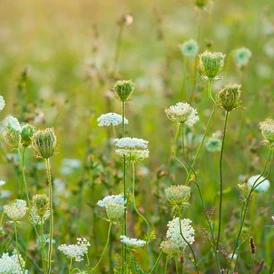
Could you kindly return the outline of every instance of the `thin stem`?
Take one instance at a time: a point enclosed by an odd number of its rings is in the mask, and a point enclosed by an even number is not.
[[[183,61],[183,77],[182,90],[182,94],[184,94],[184,91],[186,95],[186,82],[187,72],[186,74],[187,68],[187,57],[184,56]]]
[[[178,263],[177,259],[176,258],[175,256],[174,258],[176,270],[176,274],[179,274]]]
[[[218,228],[218,232],[217,237],[216,246],[215,248],[217,253],[216,253],[218,261],[219,261],[219,247],[221,231],[222,217],[222,209],[223,189],[223,158],[224,146],[226,134],[227,125],[229,113],[230,112],[226,111],[225,118],[223,133],[221,150],[220,154],[219,167],[219,184],[220,190],[219,209]],[[220,263],[217,263],[219,274],[221,270]]]
[[[200,153],[200,152],[205,140],[209,127],[211,121],[215,111],[215,104],[211,113],[211,114],[207,123],[204,135],[200,144],[197,151],[193,161],[191,165],[191,169],[186,180],[186,184],[189,181],[192,171],[193,170],[196,163],[196,161]]]
[[[73,258],[71,256],[69,269],[69,274],[71,273],[72,264]]]
[[[119,27],[119,31],[116,42],[116,47],[114,59],[114,65],[113,72],[114,76],[117,70],[117,68],[119,57],[120,51],[122,39],[122,36],[124,28],[124,24],[120,24]]]
[[[49,190],[50,210],[50,231],[49,236],[50,236],[49,240],[48,259],[48,274],[52,273],[51,272],[51,265],[52,249],[53,231],[53,193],[53,189],[51,177],[51,174],[50,161],[48,157],[46,160],[45,158],[46,166],[47,176],[48,180]]]
[[[160,259],[163,253],[162,249],[161,252],[160,252],[156,261],[153,267],[149,273],[150,274],[152,274],[158,265],[160,261]]]
[[[180,234],[183,239],[187,244],[191,251],[193,258],[193,262],[195,269],[197,273],[198,274],[199,274],[199,271],[197,265],[196,257],[194,251],[192,247],[185,237],[184,236],[182,232],[181,216],[181,209],[179,209],[179,217],[178,215],[179,219],[178,217],[179,221],[179,224]]]
[[[173,155],[177,162],[185,169],[187,176],[188,178],[189,173],[187,168],[184,163],[179,160],[177,156],[177,143],[179,136],[182,125],[183,124],[179,123],[177,125],[177,129],[176,134],[174,140]]]
[[[232,253],[231,258],[233,258],[235,254],[237,249],[239,249],[239,242],[241,234],[245,219],[248,207],[251,197],[251,195],[258,185],[260,184],[268,178],[271,172],[271,165],[269,171],[265,178],[261,182],[257,184],[257,183],[263,175],[265,173],[268,163],[269,163],[273,153],[271,149],[269,149],[268,154],[267,160],[266,161],[262,172],[255,181],[252,186],[249,192],[247,197],[242,206],[241,213],[241,219],[240,226],[237,237],[235,245]],[[232,260],[230,260],[227,270],[227,274],[229,273],[231,266],[231,264]],[[236,269],[236,265],[235,263],[235,267]]]
[[[125,136],[125,101],[122,101],[122,138],[126,137]]]
[[[102,258],[103,258],[106,251],[107,247],[109,243],[110,238],[110,234],[112,225],[112,222],[110,222],[109,225],[107,239],[107,241],[104,248],[100,258],[96,265],[90,270],[93,271],[98,267],[98,266],[102,260]]]
[[[18,261],[20,265],[22,272],[24,272],[24,270],[20,257],[18,246],[19,246],[18,243],[17,227],[17,223],[15,221],[14,224],[14,231],[16,242],[16,251],[18,259]]]
[[[209,97],[213,102],[215,106],[216,103],[212,95],[212,89],[213,81],[211,80],[209,80],[208,87],[208,95]]]
[[[166,259],[164,271],[164,274],[168,273],[167,272],[168,260],[169,262],[170,257],[168,256],[167,255]]]

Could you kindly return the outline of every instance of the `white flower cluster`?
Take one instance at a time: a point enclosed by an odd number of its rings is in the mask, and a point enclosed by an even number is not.
[[[107,114],[102,114],[97,120],[99,126],[116,126],[122,123],[122,116],[116,113],[105,113]],[[128,124],[128,121],[125,117],[124,119],[124,123],[127,124]]]
[[[29,272],[23,268],[25,268],[25,262],[20,254],[17,254],[15,250],[11,256],[10,257],[8,253],[4,253],[0,259],[0,274],[26,274]]]
[[[255,191],[260,192],[264,192],[268,190],[270,186],[270,181],[265,178],[266,177],[260,176],[259,174],[250,177],[247,182],[250,187],[252,187],[254,184],[255,182],[255,186],[258,186],[255,189]]]
[[[88,253],[88,246],[90,246],[90,243],[84,238],[77,238],[77,244],[67,245],[64,244],[58,247],[58,249],[66,255],[69,259],[72,258],[79,262],[83,260],[83,256],[87,253]]]
[[[3,210],[4,208],[4,213],[13,221],[18,221],[23,218],[27,211],[26,201],[18,199],[16,199],[8,205],[4,205]]]
[[[123,235],[121,235],[120,238],[122,243],[123,243],[129,246],[130,247],[143,247],[146,243],[146,241],[133,238],[130,238]]]
[[[139,149],[137,148],[143,149],[147,149],[148,141],[142,139],[129,137],[123,137],[125,138],[118,139],[114,139],[114,142],[117,147],[124,149]]]
[[[166,235],[167,240],[162,242],[161,245],[162,250],[166,253],[173,254],[179,253],[183,251],[188,244],[186,243],[192,244],[194,241],[194,230],[192,226],[190,225],[192,221],[188,219],[182,219],[179,225],[179,219],[178,217],[168,222],[168,229]],[[180,229],[180,225],[181,227],[182,234],[181,236]],[[185,240],[183,239],[182,235],[184,236]]]
[[[195,57],[197,55],[199,48],[199,47],[196,41],[192,39],[191,39],[187,41],[182,44],[180,50],[181,48],[181,51],[185,56],[190,57]]]
[[[124,195],[122,194],[118,194],[120,195],[112,195],[104,197],[104,199],[103,200],[99,200],[97,203],[98,206],[102,207],[106,207],[109,203],[114,204],[123,205],[127,202],[124,199]]]
[[[175,105],[171,106],[170,107],[165,109],[165,113],[166,113],[168,118],[172,121],[174,121],[190,127],[194,125],[199,119],[198,114],[197,116],[197,111],[193,108],[187,103],[180,102]]]
[[[4,109],[3,108],[5,107],[5,102],[4,98],[0,95],[0,111]]]
[[[16,131],[17,131],[21,132],[22,130],[21,126],[19,122],[16,117],[11,116],[8,116],[4,119],[3,123],[4,127],[10,128]]]

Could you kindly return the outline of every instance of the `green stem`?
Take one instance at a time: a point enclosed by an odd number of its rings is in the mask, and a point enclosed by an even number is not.
[[[152,274],[158,265],[160,261],[160,259],[163,253],[162,249],[161,252],[160,252],[156,261],[153,267],[149,273],[150,274]]]
[[[203,136],[202,140],[199,146],[193,161],[191,165],[191,169],[186,180],[186,184],[187,184],[190,178],[192,171],[193,169],[194,171],[194,167],[196,163],[198,157],[200,153],[200,152],[205,140],[209,127],[211,121],[215,111],[215,104],[214,106],[210,116],[206,126],[205,132]]]
[[[49,190],[50,210],[50,231],[49,236],[50,236],[49,240],[48,259],[48,274],[52,273],[51,272],[51,265],[52,249],[53,231],[53,193],[53,189],[51,177],[51,174],[50,161],[48,157],[46,160],[45,158],[46,166],[47,176],[48,180]]]
[[[119,31],[116,42],[116,47],[114,59],[114,66],[113,73],[115,76],[116,70],[117,72],[117,68],[119,57],[120,51],[122,39],[122,37],[124,26],[122,23],[120,26],[119,24]]]
[[[167,272],[168,260],[169,262],[170,257],[168,256],[167,255],[166,259],[164,271],[164,274],[168,273]]]
[[[176,270],[176,274],[179,274],[178,263],[177,259],[176,258],[175,256],[174,258]]]
[[[268,164],[272,156],[272,151],[273,150],[269,149],[268,156],[266,161],[262,172],[255,181],[251,187],[247,197],[242,206],[241,213],[241,219],[240,226],[237,237],[235,245],[232,253],[231,258],[233,258],[235,254],[237,249],[239,249],[239,242],[241,234],[245,219],[248,207],[251,197],[251,195],[258,185],[260,184],[268,178],[271,172],[271,167],[270,165],[270,169],[266,177],[261,182],[257,184],[257,183],[263,175],[265,172]],[[227,274],[229,273],[231,266],[232,259],[231,259],[228,265],[227,272]],[[236,269],[236,265],[235,263],[235,267]]]
[[[182,232],[181,217],[181,209],[179,209],[179,214],[178,218],[179,220],[179,224],[180,234],[183,239],[187,244],[191,251],[193,258],[193,262],[195,269],[197,273],[198,274],[199,274],[199,272],[198,268],[195,254],[193,249],[189,242],[187,240],[184,236]]]
[[[44,247],[45,247],[44,234],[44,230],[42,222],[40,226],[41,230],[41,234],[40,236],[41,242],[42,258],[42,263],[43,273],[46,273],[46,257]]]
[[[125,136],[125,101],[122,101],[122,138],[126,137]]]
[[[71,273],[72,264],[73,258],[71,256],[69,269],[69,274]]]
[[[208,95],[209,97],[213,102],[215,106],[216,103],[212,95],[212,89],[213,81],[211,80],[209,80],[208,87]]]
[[[107,239],[107,241],[104,248],[100,258],[96,265],[91,269],[91,272],[93,272],[98,266],[102,260],[102,258],[103,258],[106,251],[107,247],[109,243],[110,238],[110,234],[112,225],[112,222],[110,222],[109,225]]]
[[[23,269],[22,263],[20,257],[18,246],[19,246],[18,243],[17,227],[17,223],[15,221],[14,224],[14,231],[16,242],[16,251],[18,259],[18,261],[20,265],[22,272],[24,272],[24,267]]]
[[[218,231],[216,243],[216,247],[215,247],[218,263],[217,261],[218,271],[220,274],[221,270],[221,269],[219,261],[219,247],[221,231],[222,217],[222,209],[223,189],[223,158],[224,146],[226,134],[227,125],[229,113],[230,112],[226,111],[225,118],[223,133],[221,150],[220,154],[219,167],[219,174],[220,178],[219,185],[220,189],[219,210],[218,227]]]
[[[187,73],[186,75],[187,67],[187,59],[184,55],[183,62],[183,77],[182,90],[182,94],[184,94],[184,91],[186,95],[186,81]]]

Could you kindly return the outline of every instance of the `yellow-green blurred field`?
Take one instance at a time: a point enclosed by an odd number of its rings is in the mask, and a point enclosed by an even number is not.
[[[267,156],[267,147],[261,144],[263,139],[258,124],[269,117],[274,119],[274,4],[272,0],[210,1],[204,10],[197,9],[193,0],[124,1],[90,0],[66,1],[40,0],[12,1],[2,0],[0,12],[0,93],[6,101],[6,106],[0,114],[0,121],[8,115],[16,116],[21,124],[30,123],[37,129],[54,128],[58,141],[58,154],[51,158],[52,174],[54,185],[54,228],[53,273],[68,273],[69,260],[56,249],[62,243],[75,243],[77,237],[86,237],[90,242],[89,254],[91,265],[96,264],[106,241],[107,224],[104,210],[96,206],[97,201],[110,194],[119,194],[122,190],[122,164],[110,141],[113,131],[98,126],[97,119],[101,114],[108,112],[121,113],[121,104],[115,97],[112,89],[115,81],[132,79],[136,86],[131,100],[126,105],[126,117],[129,121],[125,135],[149,140],[150,157],[137,165],[136,200],[139,211],[146,216],[156,234],[156,239],[150,243],[154,262],[160,251],[159,245],[165,236],[167,222],[173,218],[163,189],[173,184],[184,184],[186,177],[184,169],[177,164],[171,153],[176,127],[166,116],[164,109],[179,102],[188,102],[197,110],[200,119],[194,127],[187,129],[186,138],[187,157],[192,160],[203,135],[212,107],[212,102],[207,94],[207,84],[196,72],[198,58],[185,58],[178,46],[190,39],[198,41],[200,54],[207,50],[226,54],[225,65],[219,81],[214,82],[213,95],[226,84],[234,82],[242,85],[241,108],[230,113],[224,150],[224,174],[223,211],[220,260],[223,268],[227,267],[227,257],[232,253],[239,225],[241,204],[238,184],[245,182],[249,177],[262,172]],[[253,194],[243,228],[237,273],[272,273],[274,253],[274,223],[271,218],[274,214],[274,177],[271,173],[268,178],[271,184],[267,192]],[[196,186],[192,184],[191,206],[183,211],[184,217],[191,219],[195,232],[194,250],[196,254],[200,273],[218,273],[211,247],[205,238],[207,226],[205,215]],[[207,210],[214,212],[211,218],[216,232],[218,216],[219,182],[219,153],[211,153],[203,146],[195,167],[199,178]],[[0,179],[7,182],[0,190],[0,209],[10,201],[18,198],[21,186],[20,165],[15,152],[1,140],[0,163]],[[47,180],[43,161],[37,159],[31,148],[26,150],[25,172],[31,195],[47,192]],[[19,230],[19,242],[30,273],[41,273],[31,262],[40,260],[34,233],[30,233],[31,227],[26,216]],[[118,225],[111,233],[111,244],[102,262],[94,273],[114,273],[116,253],[120,252],[119,229]],[[142,221],[130,208],[129,215],[128,234],[135,238],[142,238],[146,229]],[[208,131],[206,142],[211,136],[222,137],[224,110],[217,108]],[[241,70],[237,65],[234,56],[235,50],[243,47],[250,49],[252,54],[249,64]],[[5,216],[1,224],[8,233],[1,236],[0,254],[6,252],[4,243],[12,237],[12,227]],[[146,253],[139,250],[136,256],[145,273],[149,273],[150,265],[145,261]],[[183,273],[196,273],[186,250]],[[133,23],[122,27],[117,23],[125,13],[133,17]],[[255,238],[256,255],[250,254],[249,237]],[[174,261],[170,260],[167,273],[176,273]],[[155,273],[164,274],[164,256]],[[74,262],[74,267],[84,269],[86,262]],[[27,78],[23,79],[21,74],[27,71]],[[66,159],[74,159],[74,166],[70,163]],[[9,252],[14,248],[11,242]],[[118,126],[117,135],[121,134]]]

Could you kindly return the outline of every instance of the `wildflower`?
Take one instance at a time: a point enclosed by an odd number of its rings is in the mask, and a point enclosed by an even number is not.
[[[6,184],[6,182],[2,180],[0,180],[0,187],[1,187]]]
[[[72,258],[76,260],[75,261],[79,262],[83,260],[83,256],[87,253],[88,253],[88,246],[90,246],[90,243],[84,238],[77,238],[77,244],[67,245],[64,244],[58,247],[58,249],[62,252],[70,259]]]
[[[4,98],[0,95],[0,111],[2,111],[5,106],[5,102]]]
[[[27,211],[26,201],[22,200],[16,199],[8,205],[4,205],[3,210],[4,208],[4,212],[12,221],[16,222],[23,218]]]
[[[22,127],[21,136],[21,143],[25,148],[31,145],[31,137],[34,135],[35,131],[34,127],[32,125],[26,124],[26,125]]]
[[[188,57],[195,57],[197,55],[199,48],[199,47],[196,41],[192,39],[191,39],[187,41],[182,44],[180,48],[182,53],[184,53],[182,54]]]
[[[221,149],[222,143],[220,139],[215,137],[210,138],[206,143],[205,146],[207,150],[207,151],[212,152],[217,152],[221,151]]]
[[[6,143],[11,146],[11,147],[16,149],[19,148],[21,141],[21,131],[22,129],[18,121],[15,117],[9,116],[5,118],[3,122],[4,127],[3,132],[3,137]]]
[[[130,96],[133,92],[135,87],[135,84],[130,80],[127,81],[125,80],[121,81],[117,81],[114,86],[113,88],[117,95],[119,100],[122,102],[124,102],[130,100]]]
[[[180,102],[175,105],[171,106],[170,107],[165,109],[165,112],[167,116],[170,120],[190,127],[194,125],[199,119],[198,114],[197,116],[197,111],[193,108],[187,103],[184,103]]]
[[[120,237],[122,243],[123,243],[132,248],[142,247],[146,245],[146,241],[133,238],[129,238],[129,237],[122,235]]]
[[[53,155],[56,147],[57,139],[56,141],[56,136],[53,129],[51,128],[46,128],[48,129],[42,131],[40,130],[39,130],[33,135],[32,140],[32,145],[37,154],[37,157],[41,157],[42,158],[47,159]]]
[[[0,259],[0,274],[26,274],[29,272],[23,268],[25,268],[25,262],[22,257],[20,253],[19,255],[15,250],[11,256],[10,257],[8,253],[4,253]]]
[[[165,189],[165,193],[167,198],[171,204],[175,204],[180,205],[189,200],[191,193],[191,189],[189,186],[179,185],[175,185],[173,186],[168,187]]]
[[[97,119],[97,121],[99,126],[116,126],[122,123],[122,116],[118,114],[114,113],[107,113],[102,115]],[[125,117],[124,119],[124,123],[127,124],[128,124],[128,121]]]
[[[97,203],[98,206],[102,207],[106,207],[108,203],[116,204],[121,205],[125,205],[126,201],[124,199],[124,195],[122,194],[118,194],[120,195],[112,195],[104,197],[104,199],[103,200],[99,200]]]
[[[223,89],[217,93],[216,98],[217,104],[222,108],[229,112],[240,106],[239,105],[240,101],[239,101],[241,93],[241,89],[240,91],[241,86],[237,84],[229,84],[224,87],[224,89]]]
[[[267,191],[270,186],[270,181],[268,180],[264,177],[258,174],[250,177],[247,182],[250,187],[252,187],[256,186],[255,189],[255,191],[259,192],[263,192]]]
[[[242,47],[244,48],[240,48],[235,51],[234,57],[236,62],[239,67],[240,67],[244,66],[248,64],[252,55],[252,53],[248,48]]]
[[[126,138],[114,139],[114,141],[115,145],[120,148],[123,149],[147,149],[148,141],[142,139],[129,137],[124,137]]]
[[[146,150],[140,150],[122,149],[118,149],[114,151],[123,158],[130,161],[131,162],[139,162],[149,157],[149,150],[145,149]]]
[[[168,229],[166,234],[166,238],[170,240],[174,246],[175,247],[180,250],[185,250],[183,249],[187,246],[187,242],[191,245],[194,241],[194,230],[192,226],[190,224],[192,221],[188,219],[182,219],[179,224],[179,219],[178,217],[168,222]],[[180,225],[181,226],[182,236],[180,233]],[[186,241],[183,239],[182,234],[186,240]]]
[[[212,81],[217,80],[218,80],[217,76],[222,70],[224,65],[224,61],[225,55],[224,55],[220,52],[210,52],[206,51],[199,56],[200,58],[200,60],[199,65],[202,76],[207,80],[207,79]]]
[[[44,194],[37,194],[33,197],[32,202],[32,207],[30,211],[30,221],[35,224],[42,224],[50,217],[49,202],[49,198]]]
[[[274,120],[270,118],[267,118],[267,119],[259,124],[259,128],[261,129],[262,133],[262,134],[266,140],[267,141],[271,144],[274,142]]]

